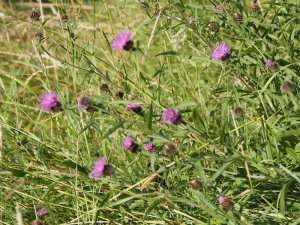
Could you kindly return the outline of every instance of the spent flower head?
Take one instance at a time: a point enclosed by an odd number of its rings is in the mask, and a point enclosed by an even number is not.
[[[44,208],[40,208],[39,210],[38,208],[37,215],[37,216],[42,217],[44,217],[48,215],[49,214],[48,209]]]

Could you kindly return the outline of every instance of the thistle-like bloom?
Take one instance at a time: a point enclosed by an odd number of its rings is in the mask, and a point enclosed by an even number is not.
[[[221,13],[224,13],[225,11],[222,5],[218,5],[216,8],[217,11]]]
[[[41,208],[37,211],[37,215],[40,217],[44,217],[48,215],[49,213],[47,209],[45,208]]]
[[[84,110],[90,107],[91,102],[89,98],[87,97],[82,97],[80,98],[79,98],[78,102],[78,106],[79,110],[83,111]]]
[[[230,199],[226,196],[222,194],[219,198],[219,203],[222,207],[224,210],[230,210],[233,206],[233,204]]]
[[[278,69],[278,65],[275,61],[274,63],[271,59],[268,59],[266,62],[266,66],[268,71],[273,72],[277,71]]]
[[[148,142],[145,146],[145,149],[149,152],[153,152],[155,148],[154,144],[151,142],[149,144]]]
[[[164,111],[162,115],[162,122],[164,123],[175,124],[179,124],[177,123],[181,122],[182,117],[181,114],[174,109],[172,108],[168,108],[165,110]]]
[[[191,187],[195,190],[199,190],[201,188],[202,184],[202,183],[199,179],[195,179],[191,181]]]
[[[215,60],[219,60],[223,61],[227,60],[230,56],[230,50],[231,50],[229,45],[225,43],[221,43],[217,45],[214,49],[211,55],[212,59]]]
[[[46,112],[56,111],[60,106],[60,103],[58,102],[58,98],[55,92],[52,91],[47,93],[41,98],[41,100],[40,104],[43,111]]]
[[[131,32],[127,31],[120,31],[117,35],[113,40],[112,45],[113,50],[115,51],[119,51],[123,49],[127,51],[133,50],[134,46],[132,45],[134,45],[132,40],[132,36]]]
[[[135,144],[132,136],[128,136],[124,139],[122,147],[127,150],[131,150],[131,149],[134,145]]]
[[[126,107],[127,111],[130,112],[140,113],[142,110],[142,106],[141,108],[140,104],[127,104]]]
[[[91,176],[95,179],[97,179],[104,175],[104,172],[107,161],[106,158],[102,157],[100,157],[98,161],[95,162],[92,169]]]

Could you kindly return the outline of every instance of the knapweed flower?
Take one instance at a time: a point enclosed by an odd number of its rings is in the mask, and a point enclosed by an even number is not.
[[[35,220],[31,222],[30,225],[42,225],[42,222],[39,220]]]
[[[227,196],[223,195],[222,194],[219,198],[219,203],[222,207],[224,210],[229,210],[233,207],[233,203],[231,201]]]
[[[57,111],[61,109],[61,105],[58,100],[58,98],[55,92],[52,91],[47,93],[41,98],[41,100],[40,104],[43,111],[46,112]]]
[[[218,30],[218,24],[215,22],[210,22],[207,26],[207,27],[209,31],[214,33],[215,32]]]
[[[155,148],[154,144],[151,142],[149,144],[148,142],[145,146],[145,149],[149,152],[153,152]]]
[[[224,13],[225,11],[222,5],[218,5],[216,8],[217,11],[221,13]]]
[[[106,167],[107,162],[106,158],[102,157],[100,157],[98,161],[94,162],[94,164],[92,169],[91,176],[95,179],[97,179],[104,175],[105,165]]]
[[[140,104],[127,104],[126,107],[127,111],[130,112],[140,113],[142,110],[142,106],[141,108]]]
[[[37,215],[37,216],[42,217],[44,217],[48,215],[49,213],[47,209],[45,208],[40,208],[39,210],[38,208]]]
[[[191,181],[191,185],[192,189],[197,190],[199,190],[201,188],[202,184],[202,183],[199,179],[195,179]]]
[[[30,15],[30,18],[34,21],[38,21],[40,18],[40,13],[38,11],[34,10],[33,10]]]
[[[119,51],[123,49],[127,51],[133,50],[134,48],[134,44],[132,40],[132,36],[131,32],[127,31],[120,31],[117,35],[113,40],[112,45],[113,50],[115,51]]]
[[[182,118],[181,114],[174,109],[172,108],[168,108],[165,110],[164,111],[162,115],[162,122],[164,123],[175,124],[179,124],[177,123],[181,122]]]
[[[229,45],[225,43],[221,43],[217,45],[214,49],[211,55],[212,59],[215,60],[219,60],[223,61],[227,60],[230,56],[230,50],[231,50]]]
[[[234,15],[233,16],[236,23],[242,23],[243,21],[243,15],[240,13],[234,13]]]
[[[283,93],[288,93],[293,91],[295,87],[294,83],[293,83],[289,81],[283,81],[280,88]]]
[[[165,144],[164,148],[165,150],[165,154],[169,156],[173,156],[171,155],[175,154],[176,150],[176,146],[172,144]]]
[[[120,91],[117,91],[115,95],[117,97],[115,98],[122,99],[124,96],[124,92]]]
[[[251,8],[253,13],[261,13],[261,7],[256,3],[252,3],[252,4]]]
[[[274,63],[271,59],[268,59],[266,62],[266,66],[268,71],[273,72],[277,71],[278,69],[278,65],[275,61]]]
[[[135,143],[133,137],[131,136],[127,136],[124,140],[122,145],[123,149],[128,150],[129,150],[135,153],[137,152],[139,147],[138,144]]]
[[[65,14],[64,13],[61,17],[62,22],[66,23],[67,21],[68,23],[68,16]]]

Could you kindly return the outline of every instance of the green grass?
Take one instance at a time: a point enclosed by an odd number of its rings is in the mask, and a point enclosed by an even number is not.
[[[220,1],[227,13],[221,14],[215,10],[217,3],[210,1],[175,0],[149,1],[149,9],[142,8],[139,1],[73,1],[52,0],[41,4],[18,1],[2,2],[0,51],[0,224],[17,224],[16,214],[21,214],[23,223],[28,224],[37,219],[36,211],[43,206],[49,210],[49,216],[42,220],[44,224],[245,224],[288,224],[295,225],[300,223],[300,88],[300,15],[299,0],[257,1],[263,10],[260,14],[252,13],[249,1]],[[118,31],[127,29],[133,32],[137,50],[132,52],[112,52],[111,41]],[[48,114],[41,111],[40,106],[40,97],[49,90],[56,90],[64,111]],[[94,181],[90,176],[92,166],[99,156],[104,156],[115,169],[114,174]],[[233,50],[228,62],[213,61],[210,57],[212,49],[220,42],[227,42]],[[161,114],[166,107],[174,107],[182,113],[185,124],[167,125],[161,122]],[[77,99],[83,96],[89,97],[100,106],[96,112],[78,112]],[[132,135],[140,146],[142,150],[136,154],[122,150],[122,141],[128,135]],[[144,115],[127,112],[124,104],[129,102],[137,102],[142,104]],[[219,206],[218,199],[221,194],[229,196],[234,205],[232,210],[226,211]],[[30,21],[29,14],[32,9],[43,10],[43,18],[39,21]],[[271,72],[266,69],[265,62],[269,57],[279,64],[278,71]],[[295,89],[287,94],[281,91],[281,83],[287,80],[293,82]],[[176,155],[166,156],[163,146],[168,143],[176,145]],[[147,153],[142,146],[150,141],[158,147],[155,153]],[[200,190],[192,190],[190,183],[193,179],[200,179],[202,183]],[[208,22],[216,22],[219,26],[218,32],[212,33],[207,30]],[[236,12],[241,12],[244,17],[243,23],[237,25],[232,15]],[[34,39],[35,32],[43,32],[44,39],[40,42]],[[153,16],[152,11],[156,6],[164,10],[158,16]],[[68,14],[68,23],[61,22],[59,14]],[[125,93],[123,100],[114,96],[119,89]],[[244,113],[238,117],[233,110],[240,106]],[[109,93],[100,89],[102,83],[109,85]]]

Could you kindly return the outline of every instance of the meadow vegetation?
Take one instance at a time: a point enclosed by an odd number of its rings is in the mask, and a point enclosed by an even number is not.
[[[300,40],[300,0],[287,0],[230,1],[226,0],[102,0],[86,1],[82,0],[14,1],[0,1],[0,224],[50,224],[246,224],[300,224]]]

